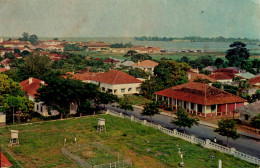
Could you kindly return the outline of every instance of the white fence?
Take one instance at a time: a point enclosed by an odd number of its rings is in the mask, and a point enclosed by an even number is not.
[[[161,131],[162,132],[171,136],[177,137],[189,142],[197,144],[200,144],[206,148],[218,150],[218,151],[233,155],[234,156],[246,161],[259,165],[260,165],[260,159],[257,158],[253,156],[237,151],[236,150],[235,148],[229,148],[210,141],[209,139],[204,140],[197,138],[193,135],[188,135],[177,131],[176,129],[172,130],[165,128],[160,125],[155,125],[157,124],[150,123],[145,120],[141,120],[136,118],[133,116],[130,117],[122,114],[123,113],[118,113],[114,111],[109,110],[105,112],[108,114],[119,117],[124,118],[130,119],[132,121],[138,122],[148,126],[152,127]]]

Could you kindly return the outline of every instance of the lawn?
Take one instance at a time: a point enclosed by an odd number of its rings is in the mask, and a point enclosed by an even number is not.
[[[146,98],[141,95],[126,95],[129,99],[132,104],[135,105],[142,106],[146,103],[148,103],[152,102],[152,101]]]
[[[115,117],[108,115],[84,117],[81,118],[55,121],[40,123],[35,123],[31,125],[25,125],[13,126],[5,128],[0,128],[0,130],[2,146],[6,148],[9,152],[13,154],[18,161],[25,167],[29,168],[34,167],[40,168],[41,167],[60,167],[79,167],[74,163],[61,154],[62,145],[65,137],[68,145],[73,143],[74,137],[77,137],[78,144],[84,144],[96,142],[99,142],[111,150],[119,152],[123,155],[131,158],[133,163],[133,167],[149,167],[153,168],[158,167],[177,167],[181,160],[178,154],[178,148],[181,148],[184,157],[185,167],[192,168],[213,168],[217,167],[218,159],[222,159],[224,168],[253,168],[257,166],[251,164],[226,154],[221,153],[213,150],[206,149],[198,145],[195,145],[177,138],[172,137],[162,133],[155,129],[144,126],[139,123],[132,122],[128,120]],[[15,129],[20,131],[19,135],[20,139],[20,146],[16,146],[12,148],[7,148],[11,129]],[[107,131],[106,133],[96,133],[97,119],[101,117],[105,118]],[[210,159],[210,155],[214,155],[216,159]]]

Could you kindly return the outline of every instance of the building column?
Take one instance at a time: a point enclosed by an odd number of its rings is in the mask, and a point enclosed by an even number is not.
[[[204,107],[204,115],[206,119],[206,104]]]
[[[189,103],[188,106],[189,111],[191,111],[191,102],[187,102]]]
[[[217,103],[216,105],[216,117],[217,115],[218,110],[217,107]]]
[[[198,104],[196,102],[195,106],[196,104],[195,110],[197,116],[198,108]]]
[[[236,108],[236,102],[235,104],[235,110]]]
[[[158,101],[158,99],[157,95],[155,95],[156,101]]]
[[[170,105],[170,98],[168,96],[168,105]]]

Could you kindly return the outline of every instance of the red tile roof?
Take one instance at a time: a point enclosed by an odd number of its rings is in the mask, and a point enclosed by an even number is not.
[[[215,74],[207,75],[210,77],[216,80],[221,80],[230,79],[234,79],[232,77],[228,76],[223,73],[213,73]]]
[[[255,85],[256,83],[260,83],[260,75],[258,76],[257,76],[248,80],[249,81],[251,85]]]
[[[7,71],[9,70],[5,68],[0,68],[0,73]]]
[[[218,69],[214,71],[214,73],[217,72],[232,73],[237,73],[239,72],[233,69],[221,68]]]
[[[22,85],[22,90],[28,93],[26,94],[34,97],[35,97],[36,92],[37,94],[37,89],[41,87],[41,80],[34,78],[32,78],[32,82],[33,83],[29,84],[29,79],[25,80],[21,82],[20,83],[21,87]]]
[[[182,84],[174,87],[159,91],[153,94],[158,95],[159,95],[181,100],[199,104],[206,105],[224,104],[229,103],[241,102],[245,102],[247,101],[243,99],[230,93],[224,91],[204,83],[189,82],[189,83]]]
[[[71,74],[67,74],[67,76],[73,79],[81,80],[82,81],[91,80],[96,76],[101,74],[102,73],[87,72],[83,73],[81,73],[73,74],[69,73]]]
[[[139,67],[154,67],[158,65],[159,63],[149,60],[145,60],[140,62],[139,62],[132,65],[132,66]]]
[[[142,81],[130,75],[118,70],[110,70],[110,71],[103,73],[94,77],[92,80],[103,83],[112,84],[120,84],[137,83],[142,83]]]
[[[211,82],[214,83],[212,82],[216,82],[216,80],[204,74],[201,74],[193,72],[188,72],[187,75],[188,80],[191,82],[195,81],[193,80],[202,79],[207,79]],[[190,80],[189,77],[189,73],[190,75]]]
[[[7,168],[12,166],[12,165],[6,157],[2,152],[0,152],[1,156],[1,167],[3,168]]]

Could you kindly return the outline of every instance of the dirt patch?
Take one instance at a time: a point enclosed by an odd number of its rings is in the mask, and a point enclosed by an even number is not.
[[[133,167],[144,168],[166,168],[169,167],[165,165],[156,159],[150,157],[146,155],[140,155],[131,150],[129,150],[125,153],[127,153],[127,156],[131,158],[133,165]]]

